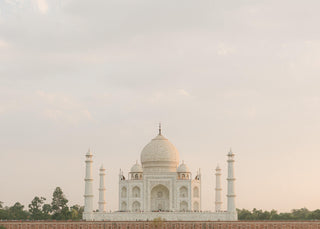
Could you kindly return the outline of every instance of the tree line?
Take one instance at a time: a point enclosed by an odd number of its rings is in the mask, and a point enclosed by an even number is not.
[[[56,187],[53,193],[51,204],[45,203],[46,199],[47,198],[35,196],[31,202],[28,206],[28,210],[25,210],[24,207],[21,203],[17,202],[12,206],[3,206],[3,202],[0,201],[0,220],[78,220],[82,219],[82,215],[84,208],[79,205],[74,205],[70,207],[67,206],[68,201],[60,187]]]
[[[311,211],[306,208],[296,209],[291,210],[291,212],[278,213],[276,210],[267,211],[259,210],[255,208],[252,211],[244,209],[237,209],[238,215],[238,219],[241,220],[320,220],[320,209],[315,210]]]
[[[84,210],[83,206],[78,205],[74,205],[70,207],[67,206],[68,201],[60,187],[56,187],[53,193],[51,204],[45,203],[46,199],[47,198],[35,196],[31,202],[28,206],[28,210],[25,210],[24,207],[21,203],[17,202],[12,206],[3,206],[3,202],[0,201],[0,220],[82,220],[82,214]],[[239,220],[320,220],[320,209],[315,210],[311,211],[306,208],[296,209],[291,210],[291,212],[278,213],[276,210],[267,211],[259,210],[255,208],[251,211],[246,209],[237,209],[238,217]]]

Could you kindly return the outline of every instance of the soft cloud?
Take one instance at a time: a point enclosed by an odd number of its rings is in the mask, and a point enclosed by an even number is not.
[[[257,113],[257,111],[255,107],[250,107],[252,108],[247,109],[245,113],[245,114],[248,118],[252,118],[256,117]]]
[[[5,41],[0,39],[0,48],[5,48],[9,47],[9,44]]]
[[[75,124],[81,121],[86,120],[92,120],[92,115],[85,105],[77,101],[73,98],[69,96],[61,94],[49,93],[42,91],[37,91],[36,93],[38,97],[44,101],[44,109],[42,113],[46,118],[56,121],[61,121],[70,123]]]
[[[231,46],[224,43],[220,43],[218,46],[217,50],[217,54],[221,56],[226,56],[232,54],[234,52],[234,48],[231,47]]]
[[[159,103],[157,102],[164,103],[173,103],[179,100],[184,100],[188,98],[186,97],[190,97],[190,93],[183,89],[173,90],[174,89],[170,90],[162,91],[157,91],[153,93],[151,97],[147,99],[148,102],[155,103]]]
[[[180,95],[186,96],[190,96],[190,95],[187,91],[183,89],[179,89],[178,92]]]
[[[87,110],[68,110],[50,109],[46,109],[42,112],[45,117],[54,121],[61,122],[65,122],[73,124],[76,124],[83,120],[83,119],[92,120],[92,116],[91,113]]]
[[[40,13],[45,14],[47,13],[48,9],[48,5],[46,0],[35,0],[37,1],[37,5]]]
[[[275,188],[277,183],[286,185],[291,182],[280,176],[285,172],[290,172],[291,177],[297,176],[297,171],[287,167],[287,156],[293,152],[297,155],[310,155],[302,160],[305,165],[319,160],[318,147],[319,113],[319,73],[320,47],[318,26],[320,1],[312,0],[309,5],[297,0],[271,1],[221,1],[203,0],[200,4],[192,0],[180,1],[120,0],[6,0],[0,2],[0,141],[3,151],[18,158],[27,154],[27,148],[33,153],[56,155],[57,161],[63,156],[68,168],[76,174],[60,171],[46,177],[45,182],[34,179],[27,184],[24,192],[19,192],[21,184],[11,180],[19,180],[21,172],[29,177],[34,175],[24,165],[34,165],[34,157],[30,156],[17,167],[5,162],[0,174],[11,174],[2,178],[7,185],[1,193],[3,201],[28,203],[40,185],[48,187],[52,185],[52,177],[57,178],[57,184],[65,185],[63,181],[79,178],[78,182],[70,182],[69,196],[76,203],[83,201],[79,190],[83,186],[81,162],[74,163],[79,157],[78,153],[86,150],[87,145],[93,142],[103,151],[109,168],[110,208],[117,209],[117,201],[113,194],[118,189],[117,172],[111,174],[115,168],[125,166],[139,154],[141,144],[153,134],[153,128],[157,120],[162,120],[168,128],[166,132],[181,151],[181,157],[189,156],[190,166],[198,166],[210,172],[215,161],[225,161],[223,150],[231,144],[239,152],[237,176],[239,208],[294,208],[319,206],[319,186],[313,186],[318,174],[314,171],[300,173],[307,178],[305,188],[312,191],[308,200],[302,192],[294,192],[291,200],[287,198],[287,192],[279,193]],[[261,198],[252,199],[252,192],[260,181],[265,185],[261,192]],[[211,198],[210,179],[203,183],[204,199]],[[278,196],[274,204],[267,200],[266,195]],[[51,169],[52,163],[45,161],[38,163]],[[290,161],[293,169],[301,166],[301,160],[297,163]],[[210,199],[203,204],[204,208],[212,208]],[[269,170],[275,161],[280,165],[275,169]],[[67,154],[60,148],[68,149],[75,154]],[[185,123],[189,123],[189,131],[185,131]],[[40,192],[48,198],[52,193]],[[276,177],[269,181],[261,178]],[[284,198],[290,203],[283,203]]]

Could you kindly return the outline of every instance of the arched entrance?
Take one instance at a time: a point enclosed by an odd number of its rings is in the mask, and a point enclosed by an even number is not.
[[[126,202],[123,201],[121,204],[121,211],[127,211],[127,206]]]
[[[169,189],[163,185],[160,184],[152,188],[151,193],[151,211],[169,211]]]
[[[140,211],[140,203],[138,201],[134,201],[136,202],[133,202],[132,209],[132,211],[136,212]]]
[[[188,203],[186,201],[182,201],[180,204],[180,211],[184,211],[182,212],[188,211]]]
[[[133,197],[138,198],[140,198],[140,188],[136,186],[132,189],[132,193]]]
[[[195,211],[199,211],[200,210],[199,207],[199,203],[198,202],[194,202],[193,207],[194,212]]]

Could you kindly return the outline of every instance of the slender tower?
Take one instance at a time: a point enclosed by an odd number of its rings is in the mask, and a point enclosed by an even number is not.
[[[222,192],[221,183],[221,170],[218,164],[216,168],[216,174],[215,172],[216,177],[216,181],[215,196],[215,210],[216,212],[220,212],[221,210],[222,201],[221,200],[221,190]]]
[[[86,161],[85,159],[86,167],[85,184],[84,204],[84,210],[83,219],[88,220],[92,220],[93,210],[93,196],[94,198],[93,191],[93,186],[92,167],[92,162],[93,164],[92,158],[93,156],[90,150],[91,149],[89,149],[86,155]]]
[[[121,181],[123,180],[123,173],[121,169],[120,168],[119,175],[119,186],[117,187],[119,187],[118,191],[119,199],[118,197],[119,203],[119,211],[121,208],[121,197],[120,199],[121,195],[121,187],[120,189],[121,185]]]
[[[201,212],[202,206],[202,179],[201,174],[201,170],[199,167],[198,177],[199,175],[200,187],[200,205],[199,209]]]
[[[100,178],[99,195],[99,203],[98,201],[99,207],[99,212],[105,212],[106,210],[105,191],[106,193],[105,182],[105,170],[102,164],[100,168],[100,174],[99,172]]]
[[[235,194],[234,185],[235,181],[234,174],[234,156],[235,156],[231,149],[230,150],[227,156],[228,156],[228,161],[227,159],[228,165],[228,179],[227,177],[228,184],[227,203],[227,211],[229,212],[236,213],[235,200],[236,195]]]

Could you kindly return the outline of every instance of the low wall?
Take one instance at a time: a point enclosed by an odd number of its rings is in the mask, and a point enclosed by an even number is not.
[[[320,229],[320,221],[255,221],[211,222],[193,222],[189,221],[185,222],[173,221],[158,222],[154,221],[142,222],[111,222],[95,221],[91,222],[81,221],[0,221],[0,225],[8,229]]]

